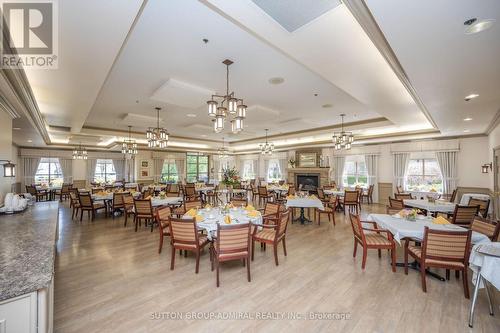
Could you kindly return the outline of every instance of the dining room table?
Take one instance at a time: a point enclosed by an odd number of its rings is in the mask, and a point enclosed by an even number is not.
[[[404,199],[403,201],[405,206],[421,209],[426,211],[428,215],[431,215],[437,213],[451,214],[454,212],[456,204],[449,202],[441,200],[436,200],[432,202],[427,199]]]
[[[398,244],[402,245],[402,241],[408,239],[414,240],[418,242],[422,241],[424,237],[425,227],[429,227],[429,229],[451,231],[464,231],[468,230],[460,226],[449,223],[450,224],[437,224],[433,222],[433,217],[429,216],[417,215],[415,222],[402,217],[397,214],[392,215],[384,214],[369,214],[367,220],[375,222],[380,229],[386,229],[392,234],[394,239]],[[471,243],[474,244],[491,243],[490,239],[485,235],[474,231],[472,231],[471,238]],[[431,276],[442,281],[446,281],[443,277],[431,271],[427,270],[426,273]],[[409,267],[415,269],[419,269],[415,260]],[[403,267],[404,263],[396,263],[396,266]]]
[[[302,196],[295,195],[291,196],[288,196],[285,204],[286,208],[300,208],[300,216],[293,221],[300,222],[300,224],[306,224],[313,222],[304,216],[305,208],[310,208],[319,209],[323,211],[324,209],[323,203],[314,195],[308,195]]]
[[[325,193],[323,194],[330,196],[338,196],[343,197],[345,193],[345,190],[335,189],[326,189],[322,191]]]
[[[412,194],[410,195],[413,195],[411,196],[417,199],[425,199],[429,197],[436,199],[439,199],[442,195],[443,194],[436,191],[432,191],[416,190],[409,190],[405,192]]]
[[[189,219],[196,218],[196,216],[202,217],[196,224],[198,229],[206,230],[208,239],[211,240],[215,239],[218,224],[222,225],[227,224],[225,220],[226,215],[230,217],[230,224],[243,224],[250,223],[258,226],[263,224],[262,214],[256,210],[248,210],[243,207],[235,207],[231,208],[225,213],[221,207],[215,207],[211,208],[197,209],[194,216],[190,215],[188,211],[182,218]]]
[[[151,201],[152,207],[169,206],[174,206],[182,204],[183,200],[183,197],[163,197],[158,196],[154,197],[151,197]]]

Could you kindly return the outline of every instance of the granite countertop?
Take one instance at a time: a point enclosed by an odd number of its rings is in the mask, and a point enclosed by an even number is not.
[[[54,271],[55,246],[57,229],[59,204],[56,200],[52,202],[38,202],[21,213],[10,215],[0,215],[0,301],[48,287],[53,277]]]

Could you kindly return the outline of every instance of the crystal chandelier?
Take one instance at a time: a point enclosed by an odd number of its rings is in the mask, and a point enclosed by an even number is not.
[[[225,125],[225,123],[229,116],[233,119],[229,120],[231,127],[231,131],[234,133],[240,133],[243,129],[243,121],[246,117],[247,106],[243,104],[243,100],[235,97],[234,92],[229,92],[229,66],[234,62],[226,58],[223,62],[226,66],[226,95],[212,95],[211,101],[207,101],[208,109],[208,115],[214,118],[213,122],[214,124],[214,131],[217,133],[223,132]],[[214,99],[219,99],[221,103],[219,103]]]
[[[80,160],[87,160],[88,156],[87,150],[83,147],[82,146],[80,142],[80,145],[73,150],[73,154],[72,155],[73,159]]]
[[[122,154],[135,155],[138,153],[136,141],[131,139],[131,130],[132,126],[128,126],[128,139],[124,139],[122,145]]]
[[[224,145],[224,138],[222,138],[222,147],[218,149],[218,153],[219,159],[224,159],[228,157],[228,150]]]
[[[274,143],[271,142],[270,144],[268,141],[268,129],[265,129],[266,132],[265,143],[258,144],[261,150],[261,154],[265,155],[266,154],[272,154],[274,150]]]
[[[168,144],[169,134],[165,128],[160,128],[160,119],[159,115],[161,108],[159,107],[155,107],[157,114],[157,128],[149,128],[146,133],[146,137],[148,142],[148,148],[166,148]]]
[[[351,149],[351,146],[354,141],[354,137],[352,133],[353,132],[348,132],[344,131],[344,120],[345,114],[340,114],[341,120],[341,132],[334,132],[334,134],[332,138],[332,143],[333,141],[335,150],[347,150]]]

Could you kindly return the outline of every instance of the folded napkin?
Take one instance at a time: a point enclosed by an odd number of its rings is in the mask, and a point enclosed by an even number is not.
[[[296,198],[295,195],[291,195],[287,196],[287,199],[295,199]]]
[[[186,215],[193,217],[195,217],[197,214],[196,210],[192,208],[190,210],[186,212]]]
[[[253,211],[256,209],[251,205],[247,205],[245,209],[245,210],[249,211]]]
[[[260,212],[255,210],[247,212],[247,216],[252,217],[258,217],[260,216]]]
[[[309,199],[315,199],[318,198],[314,195],[311,195],[310,194]]]
[[[195,217],[196,222],[200,222],[204,220],[203,216],[197,214]]]
[[[205,207],[205,209],[209,209],[213,207],[209,204],[206,204]]]
[[[228,215],[227,214],[224,218],[224,223],[229,224],[231,224],[231,217]]]
[[[439,217],[433,219],[433,223],[436,224],[442,224],[440,225],[446,224],[450,224],[450,222],[448,220],[441,216],[437,216]]]

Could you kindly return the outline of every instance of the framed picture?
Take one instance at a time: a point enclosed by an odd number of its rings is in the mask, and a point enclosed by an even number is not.
[[[141,169],[141,177],[144,178],[148,178],[149,176],[149,169]]]
[[[149,168],[149,160],[141,160],[141,168]]]
[[[316,152],[297,152],[296,160],[298,163],[298,167],[307,168],[314,168],[318,166],[318,153]]]

